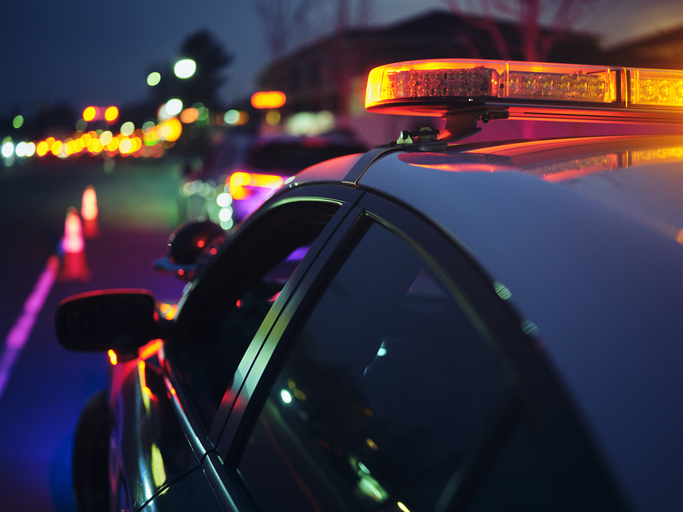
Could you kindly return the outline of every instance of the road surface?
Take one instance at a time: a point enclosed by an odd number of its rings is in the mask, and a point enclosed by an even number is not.
[[[106,171],[101,161],[88,159],[77,164],[57,161],[41,165],[0,167],[0,270],[0,384],[0,433],[0,508],[7,511],[68,512],[75,510],[70,481],[73,434],[80,409],[91,394],[106,385],[107,362],[106,355],[69,353],[60,347],[53,331],[54,312],[60,300],[70,295],[94,289],[131,287],[150,289],[159,299],[174,300],[181,294],[183,283],[173,277],[157,274],[151,269],[151,262],[165,253],[168,236],[178,222],[175,194],[179,177],[179,164],[172,161],[125,161]],[[99,211],[97,237],[85,239],[85,257],[87,272],[65,275],[64,268],[51,267],[64,231],[65,214],[71,205],[80,209],[83,191],[89,184],[95,187]]]

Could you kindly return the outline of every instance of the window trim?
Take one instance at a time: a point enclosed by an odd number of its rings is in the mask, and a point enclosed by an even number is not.
[[[287,297],[281,302],[282,306],[277,316],[268,327],[268,334],[261,339],[255,338],[247,352],[255,356],[239,363],[242,368],[248,368],[248,372],[235,376],[241,379],[235,386],[237,392],[232,402],[232,407],[220,435],[217,445],[217,452],[224,462],[234,456],[235,439],[243,437],[247,424],[243,420],[255,391],[263,394],[263,375],[265,370],[271,366],[271,361],[277,361],[279,357],[273,353],[279,353],[285,344],[280,343],[280,339],[288,339],[292,336],[287,332],[292,326],[299,327],[302,323],[302,304],[311,305],[318,295],[314,292],[322,290],[321,282],[329,275],[330,262],[338,261],[342,255],[346,255],[349,242],[348,234],[357,231],[353,228],[363,219],[363,212],[356,208],[350,208],[347,214],[334,233],[326,242],[315,261],[310,265]]]

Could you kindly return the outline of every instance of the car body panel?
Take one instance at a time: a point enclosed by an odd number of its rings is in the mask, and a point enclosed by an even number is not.
[[[403,164],[400,154],[386,156],[365,172],[358,186],[392,196],[432,219],[477,260],[493,280],[504,284],[512,295],[512,305],[537,328],[545,351],[564,380],[593,431],[638,504],[670,503],[681,495],[667,478],[680,472],[683,443],[678,433],[683,427],[683,409],[671,407],[671,398],[683,395],[683,376],[677,364],[683,359],[683,324],[678,320],[683,299],[683,275],[678,270],[683,253],[679,240],[683,210],[676,196],[682,188],[681,162],[626,168],[605,169],[556,184],[522,172],[511,172],[509,165],[479,167],[465,160],[461,171],[457,152],[451,158],[451,169]],[[633,138],[628,142],[637,150],[639,139]],[[433,190],[449,190],[436,199]]]
[[[112,441],[110,451],[111,502],[113,506],[128,502],[133,509],[138,510],[161,492],[165,492],[188,473],[200,467],[199,460],[180,427],[166,391],[161,370],[155,355],[147,360],[141,359],[118,363],[113,369],[109,408],[113,413]]]

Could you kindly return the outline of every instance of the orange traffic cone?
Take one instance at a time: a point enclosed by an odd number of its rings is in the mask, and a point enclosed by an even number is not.
[[[76,208],[70,207],[67,211],[64,236],[61,243],[62,261],[61,270],[58,279],[60,281],[88,281],[90,278],[90,272],[87,266],[81,221]]]
[[[97,199],[94,187],[95,186],[89,185],[85,190],[82,197],[82,201],[81,216],[83,221],[84,233],[86,238],[93,238],[97,236],[98,232],[98,225],[97,220],[98,214]]]

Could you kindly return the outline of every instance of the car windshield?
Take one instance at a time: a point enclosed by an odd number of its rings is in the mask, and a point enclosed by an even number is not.
[[[247,166],[252,169],[269,170],[277,169],[300,170],[317,163],[340,156],[366,151],[360,144],[337,144],[324,141],[298,142],[258,142],[251,146],[246,159]]]

